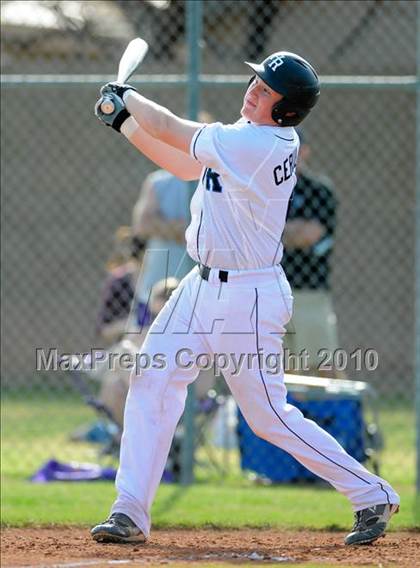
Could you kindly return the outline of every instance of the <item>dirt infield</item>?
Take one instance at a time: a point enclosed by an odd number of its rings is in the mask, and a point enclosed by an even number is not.
[[[1,539],[2,568],[17,566],[62,566],[68,568],[87,566],[99,567],[120,564],[124,566],[156,565],[178,563],[197,565],[208,563],[245,564],[255,565],[269,563],[285,563],[296,564],[312,562],[322,566],[380,566],[387,568],[391,566],[420,567],[420,533],[408,532],[392,532],[373,545],[353,548],[343,546],[343,533],[246,529],[235,530],[155,530],[147,545],[131,545],[97,544],[90,539],[88,528],[48,528],[3,529]]]

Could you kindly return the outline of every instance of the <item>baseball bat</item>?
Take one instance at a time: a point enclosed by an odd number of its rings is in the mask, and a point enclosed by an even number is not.
[[[129,42],[120,60],[118,68],[117,83],[123,84],[128,80],[143,60],[147,53],[148,49],[148,45],[146,41],[140,38],[135,38]],[[115,107],[111,99],[105,96],[103,101],[101,104],[101,111],[105,114],[113,114]]]

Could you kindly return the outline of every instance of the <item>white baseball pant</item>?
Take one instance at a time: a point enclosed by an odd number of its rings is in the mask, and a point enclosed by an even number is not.
[[[369,471],[345,452],[335,439],[287,402],[282,368],[275,373],[268,373],[254,356],[252,365],[247,360],[238,374],[234,362],[244,355],[260,353],[269,354],[282,354],[282,337],[291,315],[293,300],[289,284],[281,267],[244,271],[229,271],[228,282],[220,282],[218,270],[211,270],[208,281],[202,279],[196,266],[182,281],[152,325],[141,351],[151,359],[158,353],[165,355],[165,369],[150,368],[132,375],[125,410],[119,469],[116,482],[118,495],[111,512],[122,512],[128,515],[145,534],[149,536],[151,521],[150,512],[152,503],[163,473],[175,429],[184,409],[188,384],[195,380],[199,372],[196,364],[184,369],[193,358],[186,354],[216,353],[229,355],[230,362],[223,374],[234,397],[249,425],[256,434],[289,453],[311,471],[328,482],[349,499],[355,511],[381,503],[399,503],[399,497],[387,482]]]

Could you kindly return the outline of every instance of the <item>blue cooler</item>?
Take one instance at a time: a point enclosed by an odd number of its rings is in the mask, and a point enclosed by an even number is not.
[[[314,421],[333,436],[347,452],[359,462],[365,462],[378,449],[369,436],[363,413],[366,396],[371,394],[371,389],[365,382],[286,375],[286,383],[288,390],[288,402],[299,409],[305,417]],[[291,483],[305,481],[319,481],[318,477],[313,474],[286,452],[258,437],[252,431],[238,409],[238,438],[242,470],[249,470],[274,483]]]

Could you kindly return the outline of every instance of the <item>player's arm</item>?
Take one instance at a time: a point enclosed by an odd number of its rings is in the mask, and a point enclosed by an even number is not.
[[[133,116],[141,128],[154,138],[189,155],[191,141],[194,135],[203,125],[199,123],[178,117],[166,108],[130,89],[124,93],[123,98],[127,111]]]
[[[313,247],[314,254],[325,254],[333,245],[333,239],[335,224],[335,220],[336,202],[333,191],[326,182],[321,185],[318,184],[316,191],[307,200],[306,204],[312,211],[312,219],[297,218],[288,220],[285,227],[283,242],[287,248],[291,249],[298,248],[306,248]],[[314,206],[316,202],[318,205]]]
[[[190,143],[195,132],[203,126],[202,124],[182,119],[171,112],[166,108],[139,94],[130,85],[119,85],[115,83],[108,83],[101,88],[101,97],[95,105],[95,114],[104,123],[119,132],[123,131],[127,138],[143,153],[158,165],[184,180],[198,179],[202,169],[189,157]],[[114,110],[111,114],[103,113],[101,105],[104,96],[112,99]],[[138,128],[132,127],[136,123]]]
[[[312,246],[325,236],[326,232],[326,228],[318,219],[312,219],[308,220],[301,218],[298,218],[287,221],[283,233],[283,242],[286,248],[291,249],[304,249]]]
[[[186,226],[184,220],[174,220],[164,219],[160,213],[159,206],[156,196],[152,179],[148,176],[142,186],[140,196],[134,207],[132,219],[133,233],[145,240],[152,237],[156,237],[168,240],[174,240],[180,243],[184,243]]]
[[[155,138],[139,125],[133,116],[132,116],[125,121],[121,127],[121,131],[128,140],[132,144],[144,155],[160,167],[168,171],[177,177],[185,181],[195,180],[200,177],[202,166],[188,154]]]

